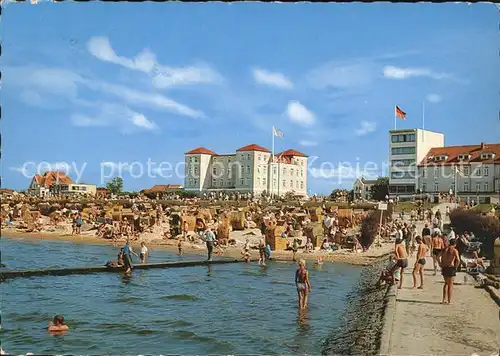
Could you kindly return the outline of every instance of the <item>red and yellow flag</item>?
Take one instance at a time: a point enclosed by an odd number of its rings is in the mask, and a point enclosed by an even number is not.
[[[406,118],[406,113],[399,108],[399,106],[396,106],[395,109],[395,115],[403,120],[407,119]]]

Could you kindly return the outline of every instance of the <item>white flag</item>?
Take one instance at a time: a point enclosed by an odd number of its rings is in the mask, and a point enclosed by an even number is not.
[[[284,134],[279,130],[274,127],[273,128],[273,132],[274,136],[277,136],[283,138],[284,136]]]

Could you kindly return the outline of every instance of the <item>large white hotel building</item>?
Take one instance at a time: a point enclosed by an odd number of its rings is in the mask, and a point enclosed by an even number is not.
[[[389,196],[394,197],[407,198],[419,193],[434,195],[446,193],[455,195],[463,201],[482,203],[495,203],[500,202],[500,144],[487,144],[483,142],[475,145],[445,146],[444,141],[444,134],[420,129],[389,130],[390,143],[389,148]]]
[[[185,182],[184,187],[186,191],[209,192],[217,192],[221,191],[247,193],[257,196],[265,192],[272,195],[281,196],[290,192],[299,196],[307,196],[307,155],[292,149],[276,154],[273,160],[270,150],[256,144],[252,144],[237,149],[235,153],[227,154],[218,154],[206,148],[200,147],[185,153]]]

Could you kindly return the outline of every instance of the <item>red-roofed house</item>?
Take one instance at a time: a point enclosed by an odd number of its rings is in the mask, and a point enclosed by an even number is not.
[[[283,195],[290,192],[303,196],[307,195],[307,155],[292,149],[287,150],[279,154],[275,154],[274,160],[270,151],[266,148],[256,144],[251,144],[237,149],[234,154],[218,154],[208,149],[202,147],[186,152],[185,156],[186,172],[184,185],[186,190],[202,192],[219,191],[250,193],[258,196],[263,192],[279,195]]]
[[[500,201],[500,143],[488,144],[484,142],[476,145],[452,146],[431,148],[418,165],[420,189],[424,192],[433,194],[444,193],[455,193],[459,198],[469,202],[486,203],[490,202],[495,203]]]
[[[96,186],[89,184],[82,184],[74,183],[72,179],[63,172],[58,171],[56,172],[47,172],[42,175],[37,174],[33,177],[30,185],[28,189],[28,194],[40,197],[44,197],[55,194],[70,195],[96,195]]]

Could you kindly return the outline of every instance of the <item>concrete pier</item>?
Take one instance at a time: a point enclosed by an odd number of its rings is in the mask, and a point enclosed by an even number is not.
[[[115,273],[124,271],[123,267],[112,268],[104,266],[89,266],[85,267],[63,268],[56,269],[54,268],[44,269],[22,270],[4,270],[0,271],[0,282],[8,279],[24,277],[45,276],[56,276],[76,274],[88,274],[106,272],[113,272]],[[208,265],[216,265],[242,262],[241,260],[225,259],[221,260],[210,261],[180,261],[146,264],[140,264],[134,265],[134,270],[139,270],[159,268],[169,268],[190,267]]]

